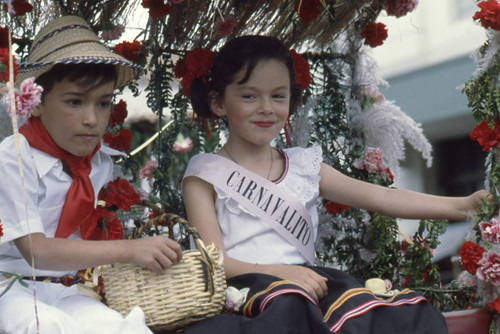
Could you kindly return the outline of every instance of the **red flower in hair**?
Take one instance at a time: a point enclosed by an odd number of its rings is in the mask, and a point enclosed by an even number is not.
[[[33,6],[24,0],[14,0],[10,2],[11,6],[9,8],[9,1],[5,2],[4,3],[3,7],[5,11],[8,11],[11,15],[16,16],[22,16],[26,14],[27,12],[31,12],[33,10]]]
[[[308,63],[304,58],[304,57],[299,54],[293,49],[290,52],[294,63],[295,71],[295,78],[296,82],[300,85],[302,89],[306,89],[310,84],[312,79],[310,73],[310,67]]]
[[[171,7],[169,3],[165,4],[163,0],[143,0],[141,4],[144,8],[149,9],[149,14],[152,18],[157,19],[161,18],[165,16],[171,12]]]
[[[174,74],[177,78],[181,78],[182,89],[185,96],[190,97],[190,89],[193,79],[200,78],[206,83],[209,75],[209,72],[213,64],[215,53],[207,49],[196,48],[193,50],[187,51],[183,59],[181,59],[177,62],[174,70]]]
[[[329,214],[335,215],[344,211],[348,210],[351,207],[342,204],[331,201],[328,201],[328,202],[324,204],[324,207]]]
[[[108,144],[108,146],[114,149],[125,152],[131,150],[131,141],[133,136],[131,130],[127,129],[120,129],[116,131],[116,135],[111,132],[106,132],[103,137],[103,141]]]
[[[495,118],[494,128],[492,130],[489,126],[488,121],[484,120],[474,128],[470,134],[470,138],[477,141],[482,147],[483,151],[487,152],[493,147],[500,147],[500,122]]]
[[[295,3],[294,8],[297,12],[300,18],[300,22],[303,24],[307,24],[311,21],[317,18],[320,12],[321,4],[320,0],[297,0]]]
[[[128,114],[126,101],[120,100],[118,103],[113,106],[113,109],[110,117],[110,121],[109,122],[112,127],[119,124],[122,124],[127,116]]]
[[[8,42],[10,31],[9,33],[9,28],[5,27],[0,27],[0,48],[4,48],[8,49],[9,45],[9,42]]]
[[[490,28],[496,30],[500,30],[500,3],[496,0],[486,0],[478,3],[478,7],[482,8],[473,15],[473,20],[479,20],[481,24],[484,28]]]
[[[138,63],[142,63],[144,57],[145,60],[145,52],[141,42],[137,41],[129,42],[125,41],[118,44],[114,47],[114,52],[133,62]]]
[[[5,48],[1,48],[0,51],[0,83],[3,82],[7,82],[9,79],[9,59],[12,59],[13,63],[14,75],[14,79],[17,75],[18,69],[14,56],[9,54],[9,50]]]
[[[364,43],[372,47],[375,47],[383,44],[383,42],[388,36],[387,28],[385,24],[381,23],[370,22],[364,26],[362,31],[360,35],[366,39]]]
[[[119,177],[112,181],[108,182],[107,186],[101,190],[99,195],[99,199],[105,201],[105,207],[113,209],[129,210],[131,206],[137,204],[140,200],[140,196],[132,185],[128,181]]]
[[[484,248],[477,244],[471,241],[466,241],[460,248],[459,255],[461,259],[463,267],[471,274],[475,274],[479,266],[478,262],[480,261],[484,252]]]

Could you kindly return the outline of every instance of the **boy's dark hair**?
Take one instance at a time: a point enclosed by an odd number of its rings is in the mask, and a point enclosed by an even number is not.
[[[190,96],[192,107],[197,114],[202,117],[210,117],[212,114],[210,108],[209,93],[212,92],[219,98],[223,97],[226,86],[232,83],[236,73],[246,66],[246,73],[244,77],[238,84],[243,84],[248,80],[259,61],[267,59],[273,59],[282,62],[288,70],[290,77],[291,92],[290,103],[290,115],[296,110],[302,91],[299,85],[295,83],[295,72],[293,60],[291,56],[290,51],[281,41],[273,37],[253,35],[249,35],[236,38],[226,43],[214,59],[214,63],[210,73],[209,88],[202,79],[197,79],[193,80],[190,90]]]
[[[116,85],[117,75],[116,66],[109,64],[83,63],[56,64],[53,68],[36,79],[35,82],[43,87],[42,99],[43,101],[44,96],[51,91],[55,83],[59,82],[65,79],[78,84],[82,86],[91,88],[112,82]]]

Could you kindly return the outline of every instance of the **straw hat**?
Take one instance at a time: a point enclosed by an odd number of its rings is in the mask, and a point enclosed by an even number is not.
[[[27,62],[20,64],[18,70],[16,81],[18,86],[24,79],[31,77],[37,78],[41,75],[48,71],[56,64],[81,63],[93,63],[114,64],[117,68],[117,88],[124,86],[132,79],[137,76],[140,70],[140,66],[110,51],[101,41],[83,18],[76,16],[63,16],[47,24],[36,36],[32,44]]]

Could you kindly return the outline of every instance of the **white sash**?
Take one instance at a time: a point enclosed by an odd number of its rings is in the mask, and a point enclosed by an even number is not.
[[[299,250],[311,265],[315,263],[314,247],[314,233],[312,220],[305,206],[283,189],[264,178],[246,169],[230,160],[215,154],[205,154],[198,155],[192,158],[200,161],[193,165],[200,167],[188,172],[187,176],[196,176],[218,187],[240,203],[248,210],[265,222]]]

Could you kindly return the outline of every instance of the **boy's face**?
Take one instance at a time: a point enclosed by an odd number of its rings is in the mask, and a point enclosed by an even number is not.
[[[64,78],[61,82],[56,82],[50,92],[46,93],[44,97],[43,102],[38,105],[33,113],[33,116],[38,116],[51,137],[59,147],[76,156],[86,156],[92,153],[104,134],[107,126],[110,114],[114,87],[113,82],[107,83],[97,87],[89,88],[83,87]]]

